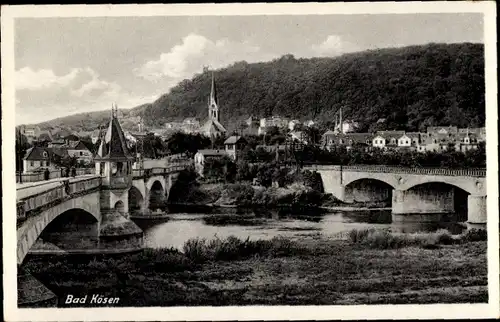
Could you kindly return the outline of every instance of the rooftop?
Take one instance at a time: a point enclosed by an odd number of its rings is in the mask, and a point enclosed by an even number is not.
[[[105,135],[98,150],[96,159],[109,159],[117,161],[123,161],[130,160],[134,158],[130,153],[128,149],[126,141],[125,136],[116,116],[117,115],[113,113],[110,121]]]
[[[224,156],[228,154],[223,150],[217,149],[201,149],[203,150],[198,150],[197,154],[198,153],[199,153],[205,156]]]
[[[233,136],[235,135],[231,136],[226,140],[225,140],[224,144],[235,144],[239,142],[243,142],[246,141],[243,137],[239,136]]]

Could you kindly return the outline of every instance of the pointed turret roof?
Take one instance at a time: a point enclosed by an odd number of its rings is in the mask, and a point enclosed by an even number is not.
[[[217,92],[214,75],[213,71],[212,73],[211,89],[210,98],[210,104],[214,103],[217,105],[218,105]]]
[[[111,118],[106,133],[103,138],[100,145],[96,155],[95,160],[125,161],[134,159],[128,149],[124,133],[118,120],[116,114],[116,110],[113,110]]]

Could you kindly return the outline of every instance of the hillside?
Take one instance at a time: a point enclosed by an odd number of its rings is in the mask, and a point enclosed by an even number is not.
[[[45,122],[39,123],[38,126],[43,130],[53,128],[58,128],[60,127],[69,129],[74,132],[87,131],[91,131],[98,128],[100,126],[106,126],[109,121],[111,110],[106,110],[102,111],[98,111],[85,113],[80,113],[64,117],[58,118]],[[133,129],[137,130],[137,126],[140,115],[143,113],[145,108],[151,104],[146,104],[130,109],[120,109],[119,112],[120,121],[124,129]]]
[[[248,116],[262,117],[278,115],[302,119],[331,120],[336,111],[342,106],[345,117],[358,122],[362,131],[397,128],[411,130],[424,130],[427,125],[483,126],[485,117],[483,44],[434,44],[360,52],[333,58],[296,59],[290,54],[270,62],[250,64],[239,62],[215,72],[220,104],[222,123],[230,128]],[[205,72],[182,82],[145,109],[145,124],[158,125],[166,120],[194,116],[205,119],[207,114],[206,103],[210,88],[210,72]],[[386,119],[384,123],[377,123],[378,119]]]
[[[249,64],[243,61],[215,71],[222,122],[229,130],[234,129],[239,122],[250,116],[259,117],[278,115],[306,120],[331,121],[337,110],[342,106],[345,118],[359,122],[361,132],[388,129],[424,130],[431,125],[484,126],[485,117],[483,44],[465,44],[434,44],[367,51],[329,58],[296,59],[290,54],[269,62]],[[211,73],[207,71],[181,82],[154,102],[129,110],[123,110],[124,129],[137,124],[136,116],[143,113],[145,124],[151,126],[161,126],[165,121],[180,120],[186,117],[197,117],[202,121],[206,120]],[[46,122],[50,126],[63,125],[72,129],[79,128],[92,129],[108,119],[109,111],[79,114]]]

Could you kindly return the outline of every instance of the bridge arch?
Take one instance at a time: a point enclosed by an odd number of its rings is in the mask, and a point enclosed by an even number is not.
[[[159,209],[163,209],[165,207],[166,193],[164,186],[159,180],[156,180],[152,182],[150,189],[148,189],[149,193],[148,200],[149,208],[153,210]]]
[[[446,216],[452,216],[456,217],[457,221],[467,221],[468,215],[468,203],[470,192],[455,184],[439,181],[430,181],[418,183],[404,190],[398,190],[393,199],[393,213],[402,214],[408,213],[435,214],[446,214]]]
[[[361,178],[353,180],[344,186],[345,189],[344,194],[344,201],[349,203],[354,202],[386,202],[390,204],[392,201],[392,192],[395,188],[391,184],[384,180],[380,180],[380,178]]]
[[[85,214],[93,217],[97,223],[101,221],[101,217],[99,199],[99,192],[95,192],[87,195],[65,201],[53,207],[31,216],[25,220],[17,230],[17,263],[21,265],[26,255],[47,226],[60,216],[64,214],[66,215],[73,211],[79,212],[83,211]]]
[[[445,185],[454,187],[466,192],[469,194],[477,194],[483,187],[483,182],[479,181],[468,180],[464,180],[461,178],[451,177],[447,177],[442,179],[430,178],[420,178],[411,178],[402,182],[399,187],[399,190],[408,190],[425,185],[429,185],[433,186],[440,185]]]
[[[137,187],[133,186],[129,189],[128,194],[128,205],[129,213],[133,213],[138,211],[141,209],[144,202],[144,197],[140,190]]]
[[[113,208],[117,211],[122,215],[126,214],[125,213],[125,205],[122,200],[118,200],[115,204]]]
[[[61,214],[49,223],[41,233],[36,242],[41,244],[48,243],[61,249],[79,249],[90,246],[97,247],[98,236],[99,222],[92,214],[84,210],[76,208],[77,209],[71,209]]]
[[[157,188],[159,183],[163,191],[166,191],[167,189],[167,183],[165,177],[161,176],[156,176],[148,179],[146,183],[146,190],[149,191],[154,187],[152,186],[156,185]]]
[[[393,175],[384,173],[374,173],[368,172],[364,173],[360,172],[344,172],[340,175],[342,175],[342,183],[345,187],[355,182],[362,180],[371,180],[383,183],[395,189],[399,186],[400,183],[397,177]]]

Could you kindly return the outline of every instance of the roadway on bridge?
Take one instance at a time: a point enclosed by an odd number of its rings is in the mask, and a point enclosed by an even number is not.
[[[19,200],[36,194],[42,192],[46,191],[61,185],[63,181],[69,179],[70,183],[94,177],[97,175],[91,174],[87,175],[82,175],[80,176],[67,178],[67,177],[51,179],[50,180],[34,182],[18,183],[16,185],[16,199]]]

